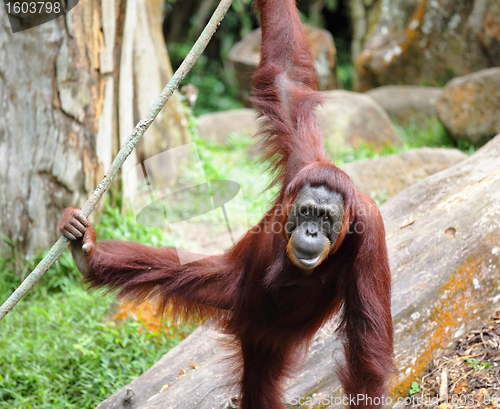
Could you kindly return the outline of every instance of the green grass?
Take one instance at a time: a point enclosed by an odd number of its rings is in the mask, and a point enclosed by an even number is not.
[[[265,172],[267,165],[257,163],[258,157],[251,157],[251,150],[254,142],[249,135],[232,134],[223,145],[195,136],[194,140],[196,144],[207,180],[231,180],[240,184],[245,203],[246,213],[250,225],[257,224],[267,210],[275,194],[277,189],[266,190],[271,179],[269,174]]]
[[[0,323],[0,408],[93,408],[104,399],[140,375],[192,330],[194,325],[176,326],[168,323],[170,330],[166,333],[153,333],[143,329],[139,321],[127,320],[117,325],[107,314],[114,299],[113,294],[105,294],[102,290],[87,292],[70,254],[67,250],[30,292]],[[118,210],[107,206],[102,218],[102,224],[97,226],[100,238],[118,238],[132,240],[154,245],[171,245],[158,228],[146,228],[136,225],[132,215],[121,217]],[[3,302],[21,282],[11,267],[13,261],[4,255],[0,259],[0,298]],[[32,262],[26,270],[30,272],[36,263]]]
[[[112,301],[112,297],[94,293],[85,292],[81,286],[69,285],[62,292],[54,293],[49,296],[42,294],[25,301],[6,317],[2,325],[0,371],[0,406],[16,408],[93,408],[103,399],[142,373],[180,340],[179,336],[168,337],[139,330],[139,322],[128,321],[119,325],[104,317]]]
[[[461,141],[457,144],[452,140],[441,123],[438,118],[432,118],[424,125],[418,125],[415,121],[411,120],[409,126],[403,127],[396,125],[396,128],[405,142],[403,149],[404,150],[423,147],[442,147],[457,148],[468,154],[472,154],[477,149],[473,144]]]
[[[357,160],[376,158],[392,154],[401,153],[413,149],[425,147],[435,147],[456,148],[470,155],[475,152],[476,147],[470,143],[460,142],[457,146],[449,136],[443,126],[437,118],[429,120],[425,125],[418,125],[412,120],[408,126],[404,127],[396,125],[395,126],[403,141],[402,146],[384,146],[381,150],[377,150],[370,146],[363,144],[356,148],[348,147],[340,149],[332,159],[339,165]]]

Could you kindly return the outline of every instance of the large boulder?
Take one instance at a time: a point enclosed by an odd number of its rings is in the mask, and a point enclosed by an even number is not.
[[[231,134],[236,133],[246,134],[251,137],[256,134],[258,130],[258,125],[257,114],[255,110],[248,108],[236,109],[216,112],[200,115],[197,119],[197,125],[199,133],[201,137],[211,139],[219,143],[224,143]]]
[[[372,89],[365,93],[378,103],[387,113],[393,122],[402,126],[406,126],[413,122],[417,124],[425,124],[430,120],[437,117],[437,103],[443,92],[443,89],[439,87],[430,87],[401,85],[403,86],[384,86]]]
[[[440,85],[457,76],[483,69],[500,65],[500,6],[497,0],[376,0],[372,6],[361,0],[352,0],[352,5],[358,5],[357,12],[352,15],[356,35],[355,49],[361,49],[356,62],[359,79],[359,89],[364,90],[383,85],[391,84]]]
[[[369,96],[359,93],[341,90],[323,92],[325,96],[322,106],[317,111],[317,117],[321,127],[327,151],[334,155],[338,149],[346,147],[358,147],[364,144],[378,150],[387,145],[401,145],[403,141],[386,112]]]
[[[338,90],[324,92],[324,102],[317,110],[317,115],[323,134],[327,150],[333,155],[340,149],[346,147],[357,147],[364,144],[380,151],[385,145],[402,145],[402,139],[385,111],[369,97],[363,94]],[[213,139],[223,144],[232,133],[241,132],[251,136],[255,135],[260,127],[256,112],[250,108],[242,109],[217,112],[202,115],[198,117],[198,129],[201,137]]]
[[[395,353],[397,373],[391,382],[391,397],[394,402],[405,394],[415,377],[423,374],[432,358],[451,346],[469,329],[478,325],[497,309],[500,301],[500,169],[497,162],[500,155],[500,134],[471,157],[444,171],[429,177],[400,193],[381,207],[386,227],[386,236],[393,279],[392,311],[395,331]],[[100,404],[98,408],[133,408],[138,409],[169,408],[184,409],[234,408],[235,387],[224,362],[225,354],[223,344],[215,342],[219,335],[210,329],[199,329],[166,355],[141,376]],[[297,376],[286,383],[286,398],[289,403],[298,397],[314,396],[318,399],[329,397],[328,408],[340,408],[333,398],[340,396],[341,390],[335,371],[335,362],[341,350],[337,340],[332,334],[333,322],[319,330],[311,343],[307,356]]]
[[[356,161],[340,166],[350,177],[358,190],[372,197],[382,200],[387,200],[406,188],[422,180],[431,175],[453,166],[467,158],[466,154],[456,149],[432,148],[425,147],[379,158]]]
[[[335,88],[337,83],[334,69],[336,52],[335,46],[332,35],[328,31],[307,25],[304,25],[306,39],[315,62],[319,82],[321,90],[327,90]],[[260,61],[261,30],[258,28],[249,34],[239,42],[236,43],[230,51],[229,58],[235,68],[237,78],[239,83],[243,102],[249,105],[249,98],[251,90],[251,77]]]
[[[491,68],[453,79],[447,84],[438,103],[438,110],[439,118],[451,136],[457,141],[461,140],[471,142],[477,145],[482,145],[500,132],[500,68]]]

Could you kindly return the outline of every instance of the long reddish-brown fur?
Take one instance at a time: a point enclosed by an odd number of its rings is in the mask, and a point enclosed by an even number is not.
[[[337,331],[344,345],[345,363],[338,372],[347,395],[365,394],[370,397],[381,397],[385,390],[385,382],[392,369],[392,324],[390,308],[390,278],[383,222],[376,206],[367,196],[357,192],[348,176],[329,161],[325,154],[322,137],[313,112],[320,100],[314,66],[305,38],[294,0],[255,0],[255,6],[260,12],[262,31],[261,61],[254,77],[254,106],[267,121],[262,133],[266,158],[277,175],[273,183],[282,185],[274,205],[257,226],[251,228],[244,238],[223,255],[211,257],[182,266],[172,248],[157,249],[138,244],[119,241],[98,242],[86,256],[86,276],[92,286],[106,286],[119,289],[121,294],[140,300],[153,294],[159,296],[164,304],[171,302],[177,309],[191,315],[213,316],[225,332],[232,334],[241,346],[243,372],[239,405],[243,409],[282,409],[282,382],[287,375],[299,347],[307,344],[319,327],[335,313],[340,313],[341,322]],[[287,239],[285,233],[272,233],[273,227],[285,225],[288,210],[301,188],[307,184],[327,187],[332,191],[341,193],[344,201],[344,214],[338,239],[325,260],[309,275],[293,264],[287,254]],[[358,408],[377,408],[381,405],[359,404]],[[67,210],[60,225],[64,225],[70,216]],[[95,234],[90,227],[87,233],[95,242]],[[71,246],[82,246],[81,239]]]

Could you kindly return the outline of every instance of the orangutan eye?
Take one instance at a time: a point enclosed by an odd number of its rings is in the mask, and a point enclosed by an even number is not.
[[[308,207],[305,207],[301,208],[301,215],[304,216],[311,216],[312,212],[312,209]]]

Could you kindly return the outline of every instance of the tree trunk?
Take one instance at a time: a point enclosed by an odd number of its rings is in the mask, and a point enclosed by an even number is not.
[[[8,242],[14,243],[13,249],[21,267],[23,258],[47,249],[57,237],[56,227],[61,210],[68,205],[81,206],[109,167],[121,142],[128,137],[134,126],[166,84],[172,73],[162,34],[162,0],[82,0],[64,16],[28,30],[13,34],[4,7],[0,7],[0,230],[0,248],[6,248]],[[174,95],[144,138],[140,157],[148,157],[165,149],[185,143],[189,140],[187,125],[178,96]],[[135,151],[127,163],[138,162]]]
[[[0,7],[0,94],[1,101],[0,131],[0,231],[15,244],[14,250],[17,256],[32,255],[49,247],[56,238],[56,227],[61,209],[67,204],[82,205],[102,171],[105,152],[98,152],[95,135],[99,127],[99,119],[102,113],[105,87],[108,80],[100,70],[99,53],[104,47],[100,16],[102,9],[98,1],[84,1],[64,16],[34,28],[12,34],[4,7]],[[5,247],[4,237],[0,237],[0,246]]]
[[[498,309],[500,279],[500,134],[470,158],[448,169],[431,176],[403,191],[381,207],[386,227],[386,236],[393,280],[392,309],[395,333],[395,353],[397,372],[390,383],[391,389],[389,397],[396,403],[398,398],[406,395],[412,381],[423,374],[433,357],[452,346],[454,342]],[[237,392],[225,358],[224,344],[216,341],[220,336],[213,330],[200,328],[167,354],[142,375],[100,404],[98,409],[119,408],[151,409],[155,408],[198,409],[233,409]],[[320,407],[335,408],[345,407],[336,398],[342,396],[335,369],[342,358],[340,345],[334,335],[334,322],[320,329],[313,339],[303,365],[294,378],[288,381],[286,389],[286,401],[293,406],[299,398],[315,397],[315,401],[304,400],[304,406],[324,404]]]

